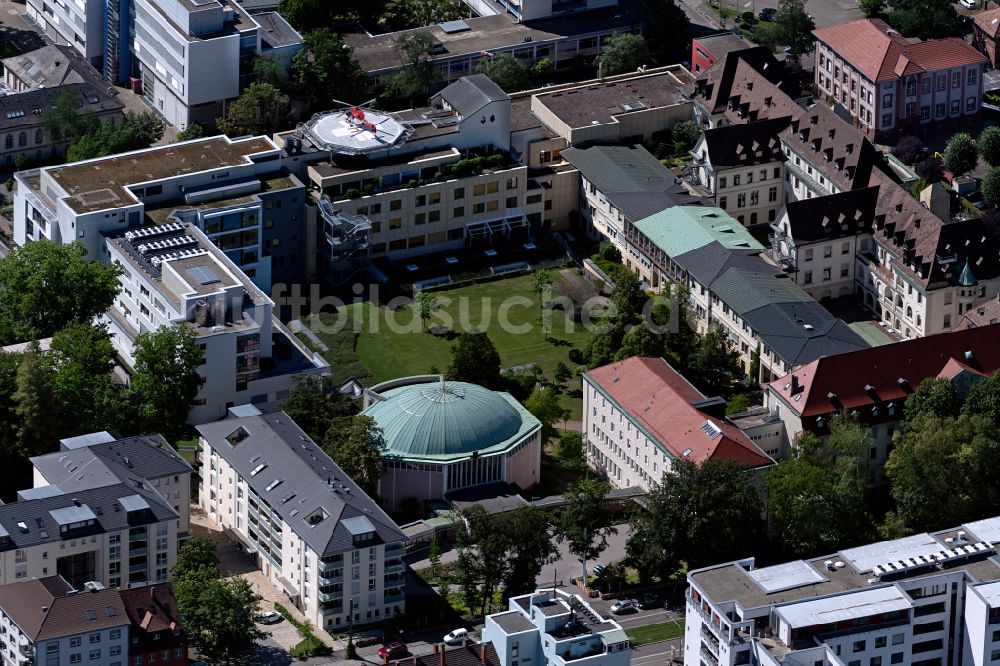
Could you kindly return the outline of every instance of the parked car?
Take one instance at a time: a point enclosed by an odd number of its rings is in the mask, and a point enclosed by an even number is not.
[[[771,21],[776,13],[777,9],[768,7],[762,9],[758,14],[759,19],[763,21]]]
[[[636,604],[639,609],[644,610],[648,610],[662,607],[662,600],[657,595],[651,594],[644,594],[638,598]]]
[[[978,6],[978,0],[958,0],[962,7],[969,9],[976,9]]]
[[[388,658],[393,658],[406,655],[408,651],[407,647],[404,643],[396,641],[383,646],[378,649],[378,656],[383,659]]]
[[[259,623],[268,625],[277,623],[281,621],[283,617],[280,613],[273,611],[265,611],[259,616],[258,621]]]
[[[455,644],[460,643],[468,637],[468,629],[460,628],[452,631],[443,637],[443,642],[447,644]]]
[[[610,608],[610,612],[615,615],[633,613],[638,611],[633,601],[628,599],[622,599],[615,602]]]

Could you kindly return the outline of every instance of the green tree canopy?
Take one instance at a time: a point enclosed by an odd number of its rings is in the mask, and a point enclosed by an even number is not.
[[[100,122],[94,113],[81,113],[80,109],[84,105],[80,90],[76,88],[64,88],[53,105],[42,113],[42,122],[47,134],[53,142],[72,142],[84,135],[95,131]]]
[[[885,0],[859,0],[858,5],[863,14],[867,18],[875,18],[882,12],[885,6]]]
[[[548,441],[557,437],[558,433],[554,425],[557,422],[568,418],[568,410],[564,409],[560,404],[557,390],[552,386],[535,389],[525,402],[523,406],[542,423],[542,441]]]
[[[657,63],[675,63],[686,59],[690,52],[690,25],[684,10],[676,2],[665,2],[661,0],[639,0],[636,8],[638,16],[644,25],[643,31],[652,60]]]
[[[972,386],[962,406],[962,413],[970,415],[981,415],[996,423],[1000,423],[1000,374],[995,373],[988,378],[982,380]]]
[[[728,336],[719,325],[710,325],[706,333],[702,336],[687,363],[685,376],[700,390],[707,395],[728,395],[734,386],[744,375],[738,351]]]
[[[131,389],[136,399],[138,420],[141,430],[148,432],[159,432],[172,441],[180,438],[191,406],[201,387],[202,381],[197,368],[203,363],[203,351],[196,342],[192,330],[182,327],[162,327],[152,332],[140,335],[135,341],[134,370],[131,381]]]
[[[165,126],[162,120],[152,113],[137,113],[127,112],[124,117],[118,120],[107,119],[102,121],[87,132],[77,137],[70,146],[67,152],[67,161],[73,162],[146,148],[162,138]]]
[[[219,560],[214,542],[206,537],[195,536],[184,541],[178,550],[177,559],[171,572],[174,577],[182,577],[194,573],[199,573],[203,570],[207,570],[211,573],[218,575]]]
[[[87,260],[85,247],[78,243],[66,245],[44,240],[13,248],[8,255],[0,260],[0,335],[6,344],[49,337],[70,323],[89,323],[109,308],[118,292],[120,268],[112,265]]]
[[[51,452],[60,438],[65,436],[60,419],[52,418],[51,407],[55,402],[53,392],[49,366],[43,354],[38,348],[37,343],[32,343],[27,353],[23,355],[16,372],[16,389],[13,396],[16,405],[18,452],[25,458]]]
[[[338,0],[334,2],[327,0],[281,0],[277,10],[299,31],[305,33],[346,22],[358,20],[372,28],[375,22],[385,14],[387,4],[386,0]]]
[[[505,91],[509,93],[526,89],[528,85],[528,70],[509,53],[501,53],[492,57],[485,57],[480,60],[476,68],[476,72],[487,76]]]
[[[611,323],[623,333],[626,326],[640,322],[644,307],[647,301],[647,296],[643,291],[638,277],[630,271],[621,271],[617,277],[611,300],[612,311],[609,317]]]
[[[961,132],[953,135],[947,142],[943,157],[946,168],[958,176],[965,174],[975,168],[978,158],[978,153],[976,143],[968,133]]]
[[[632,528],[626,547],[629,562],[638,570],[641,579],[647,581],[657,576],[662,581],[667,580],[685,564],[689,570],[713,563],[738,559],[757,551],[763,534],[763,506],[751,472],[732,461],[709,458],[699,465],[687,459],[674,461],[672,471],[664,474],[661,483],[651,489],[645,509],[635,513],[630,523]]]
[[[186,128],[178,133],[177,137],[177,141],[188,141],[204,137],[204,128],[197,123],[190,123]]]
[[[588,476],[581,479],[573,485],[563,494],[566,504],[559,512],[554,521],[555,535],[558,540],[566,542],[569,552],[582,561],[595,561],[608,545],[608,537],[618,532],[612,523],[612,516],[606,506],[605,498],[610,489],[610,484],[596,477]]]
[[[386,449],[382,430],[370,416],[356,415],[332,419],[322,443],[322,448],[355,483],[370,496],[376,496],[383,469],[382,453]]]
[[[435,79],[435,71],[430,60],[429,50],[432,45],[432,40],[424,33],[400,36],[394,43],[402,66],[399,70],[385,77],[383,81],[387,93],[401,97],[414,98],[425,92],[426,88]]]
[[[914,420],[923,413],[930,413],[941,417],[958,415],[960,404],[953,382],[945,378],[927,378],[922,381],[914,392],[907,396],[904,408],[904,415],[907,421]]]
[[[888,5],[893,11],[887,14],[888,23],[907,37],[917,37],[923,40],[945,37],[953,34],[957,13],[951,0],[889,0]]]
[[[664,356],[664,337],[654,333],[645,325],[635,325],[624,335],[619,349],[615,356],[615,361],[626,359],[633,356],[660,357]]]
[[[289,98],[274,84],[257,82],[249,85],[236,100],[229,104],[225,116],[217,119],[217,125],[220,131],[231,136],[270,134],[282,127],[288,114]]]
[[[985,202],[991,206],[995,207],[1000,205],[1000,167],[994,167],[989,170],[980,183],[980,191]]]
[[[980,156],[989,164],[994,167],[1000,166],[1000,127],[995,126],[991,126],[984,129],[980,134],[977,140],[977,149]]]
[[[469,17],[469,11],[460,0],[389,0],[385,13],[385,19],[391,30],[396,31],[427,26]]]
[[[485,332],[473,331],[461,334],[452,350],[452,360],[446,373],[447,377],[452,380],[471,383],[492,389],[498,389],[502,384],[502,379],[500,375],[500,356],[492,342]]]
[[[63,419],[65,436],[111,429],[116,430],[128,424],[130,417],[126,393],[110,374],[118,355],[105,328],[81,323],[71,323],[53,335],[50,352],[44,357],[51,370],[51,389],[54,402],[52,417]]]
[[[654,65],[653,60],[644,36],[632,33],[616,33],[604,38],[600,54],[595,61],[602,76],[610,76],[623,73],[636,71],[641,65]]]
[[[314,109],[330,109],[336,104],[335,100],[360,101],[366,85],[364,76],[349,47],[344,44],[338,34],[326,27],[306,33],[303,38],[303,48],[293,56],[291,77],[296,97],[309,103]]]
[[[351,415],[354,410],[352,403],[339,392],[337,384],[331,376],[308,375],[302,378],[290,392],[288,398],[282,408],[314,441],[320,442],[327,432],[332,421],[338,418]]]
[[[798,56],[809,51],[813,48],[814,38],[811,33],[816,27],[813,19],[806,10],[804,0],[779,0],[778,10],[773,17],[773,22],[779,29],[780,36],[785,45],[789,46],[791,55]]]

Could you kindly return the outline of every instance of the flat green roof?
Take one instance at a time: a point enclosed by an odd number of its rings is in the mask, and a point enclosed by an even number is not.
[[[638,221],[633,225],[668,256],[675,257],[717,241],[727,249],[763,251],[763,247],[742,224],[720,208],[697,206],[675,206]]]

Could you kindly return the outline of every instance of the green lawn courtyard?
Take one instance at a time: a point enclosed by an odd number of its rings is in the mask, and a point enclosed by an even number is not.
[[[684,619],[676,621],[670,621],[661,623],[628,628],[625,631],[629,638],[633,647],[637,647],[652,643],[676,639],[682,637],[684,633]]]
[[[572,369],[577,368],[568,359],[569,350],[575,347],[582,349],[591,336],[582,325],[570,321],[562,310],[552,310],[547,333],[540,322],[543,310],[538,296],[531,292],[532,274],[458,288],[431,291],[440,305],[427,326],[446,326],[457,333],[476,328],[486,331],[499,353],[504,368],[535,363],[551,380],[557,362],[561,361]],[[454,341],[425,331],[413,310],[407,307],[394,310],[368,302],[345,305],[346,316],[339,320],[334,313],[321,314],[323,323],[330,327],[343,326],[339,332],[312,329],[335,353],[328,359],[335,377],[339,379],[362,375],[361,369],[366,369],[370,383],[399,377],[447,370]],[[562,397],[563,405],[571,411],[570,420],[581,420],[582,400],[567,394],[574,389],[579,390],[582,382],[574,377]],[[345,345],[354,340],[354,359]],[[552,272],[556,282],[562,283],[565,279],[557,272]],[[554,290],[558,292],[560,284],[553,284]]]

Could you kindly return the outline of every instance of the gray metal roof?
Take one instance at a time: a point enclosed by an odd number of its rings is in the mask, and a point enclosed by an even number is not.
[[[83,448],[97,444],[111,442],[115,439],[111,434],[105,431],[91,433],[69,438],[60,439],[60,450],[67,450]]]
[[[285,47],[303,43],[301,35],[277,12],[266,12],[253,15],[255,19],[261,26],[259,33],[263,49],[273,49]]]
[[[485,75],[481,74],[473,74],[462,78],[443,89],[438,95],[443,99],[462,116],[469,117],[492,102],[508,100],[511,98],[494,82]]]
[[[356,516],[358,517],[349,518],[342,521],[343,525],[351,535],[357,536],[370,533],[376,531],[374,526],[365,516]]]
[[[275,413],[230,419],[197,426],[199,433],[283,519],[287,525],[315,551],[322,556],[342,553],[353,549],[352,533],[344,522],[361,516],[370,522],[377,537],[376,542],[393,543],[405,540],[405,535],[377,503],[368,496],[285,413]],[[241,427],[246,431],[246,436],[234,448],[227,438]],[[326,514],[326,518],[317,524],[307,524],[306,518],[321,510]],[[254,476],[249,473],[261,465],[267,465]],[[275,480],[281,480],[280,485],[272,486]]]
[[[74,504],[70,506],[51,510],[49,513],[59,526],[64,526],[89,520],[96,520],[97,516],[85,503],[78,506]]]
[[[144,499],[138,495],[131,495],[120,498],[119,502],[124,510],[127,512],[137,511],[149,508],[149,504]]]
[[[157,479],[191,473],[191,466],[159,435],[147,435],[103,442],[102,432],[62,441],[65,450],[31,458],[32,464],[48,483],[59,488],[64,492],[74,492],[79,489],[122,483],[132,479]]]

